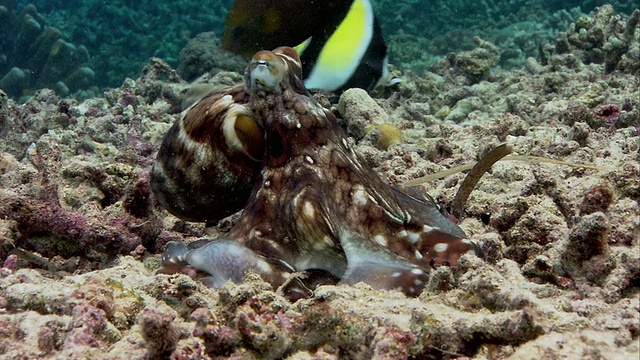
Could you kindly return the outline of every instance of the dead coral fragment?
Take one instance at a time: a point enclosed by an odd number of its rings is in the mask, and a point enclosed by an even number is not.
[[[497,64],[500,58],[500,53],[495,45],[478,37],[474,37],[477,47],[472,50],[462,52],[453,58],[450,59],[450,62],[460,69],[465,76],[473,83],[477,83],[490,77],[490,69]]]
[[[570,54],[585,64],[593,63],[604,64],[604,70],[607,74],[617,70],[632,74],[640,68],[637,51],[640,45],[639,28],[640,10],[635,10],[627,20],[616,14],[612,5],[607,4],[597,8],[592,17],[580,17],[574,24],[567,33],[559,34],[555,47],[555,53],[552,57],[551,62],[559,60],[557,54]]]
[[[608,250],[607,239],[608,232],[610,231],[610,224],[606,215],[600,212],[596,212],[582,217],[578,223],[572,228],[565,251],[564,256],[569,260],[578,263],[588,260],[597,255],[602,255]]]
[[[357,88],[347,89],[341,96],[337,108],[344,121],[348,135],[354,136],[359,142],[367,133],[368,126],[379,125],[389,117],[382,107],[373,99],[369,95],[365,90]]]
[[[61,205],[59,193],[60,175],[59,170],[62,154],[59,144],[50,135],[44,135],[29,149],[27,157],[38,171],[37,180],[32,183],[32,191],[27,195],[0,194],[0,217],[14,221],[20,235],[15,245],[29,250],[33,250],[49,256],[59,255],[67,257],[87,253],[128,253],[141,244],[153,241],[159,233],[157,221],[145,221],[134,217],[148,205],[143,201],[133,201],[129,209],[134,215],[123,213],[111,216],[102,216],[100,204],[90,202],[80,210],[68,210]],[[140,196],[132,193],[131,197],[135,198]]]
[[[608,186],[599,185],[592,188],[584,194],[584,196],[579,208],[580,212],[580,215],[585,215],[600,211],[601,212],[605,212],[609,207],[612,203],[614,198],[613,192]]]
[[[565,111],[560,116],[564,123],[568,125],[572,125],[577,122],[593,124],[594,120],[594,115],[590,109],[585,105],[579,102],[575,102],[568,105]]]
[[[156,309],[147,308],[142,311],[138,320],[144,340],[146,341],[150,357],[159,359],[164,358],[168,358],[171,353],[175,350],[177,341],[179,338],[179,334],[174,325],[175,314],[166,314]]]

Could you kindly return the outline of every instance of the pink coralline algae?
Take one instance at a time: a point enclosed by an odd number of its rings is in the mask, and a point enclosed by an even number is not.
[[[599,211],[606,212],[606,211],[612,203],[614,199],[614,195],[612,191],[608,186],[598,185],[592,188],[585,193],[581,203],[579,207],[580,215],[584,215],[593,213]]]
[[[142,331],[142,335],[147,343],[147,347],[152,358],[167,358],[176,347],[176,343],[179,337],[178,331],[174,328],[173,320],[175,319],[175,315],[170,314],[166,314],[156,310],[147,308],[142,311],[138,321]]]
[[[100,347],[100,343],[99,339],[104,330],[107,325],[106,314],[102,309],[87,305],[80,305],[73,308],[73,328],[67,336],[65,342],[69,347],[76,346]]]
[[[63,155],[58,143],[49,136],[43,136],[28,151],[27,157],[34,166],[37,172],[28,191],[0,194],[0,217],[14,223],[17,231],[14,241],[17,246],[29,251],[36,251],[47,256],[61,255],[66,257],[80,255],[90,252],[106,254],[112,256],[117,253],[127,254],[139,245],[151,244],[161,231],[157,220],[147,217],[140,219],[135,216],[149,215],[148,200],[144,200],[145,177],[138,178],[134,177],[130,187],[123,186],[124,195],[119,196],[126,198],[125,212],[111,213],[101,213],[102,206],[96,202],[94,205],[88,204],[78,209],[70,209],[61,202],[61,177],[60,166]],[[85,172],[100,172],[101,178],[107,178],[108,174],[98,166],[85,170]]]

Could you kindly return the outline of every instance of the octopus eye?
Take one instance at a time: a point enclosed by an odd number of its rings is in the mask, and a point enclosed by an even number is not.
[[[235,133],[240,142],[242,143],[244,152],[251,158],[257,161],[262,160],[265,148],[264,131],[257,121],[253,117],[243,114],[237,116],[234,126]]]
[[[222,125],[222,130],[226,145],[223,149],[227,154],[228,157],[236,157],[240,152],[253,161],[259,162],[263,160],[265,149],[265,133],[260,121],[246,111],[245,107],[238,105],[232,105],[227,110]]]

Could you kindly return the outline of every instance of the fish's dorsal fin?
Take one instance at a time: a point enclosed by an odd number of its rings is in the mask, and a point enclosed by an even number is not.
[[[322,89],[330,91],[334,91],[343,87],[355,72],[366,54],[374,35],[374,16],[372,4],[369,0],[355,0],[346,16],[326,41],[319,53],[305,81],[305,86],[310,89]]]
[[[293,48],[297,51],[300,56],[302,56],[303,53],[307,48],[311,42],[313,37],[309,37],[301,43],[294,47]]]

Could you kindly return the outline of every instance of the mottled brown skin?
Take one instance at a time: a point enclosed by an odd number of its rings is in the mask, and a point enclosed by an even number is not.
[[[174,243],[163,255],[166,264],[185,263],[213,275],[212,285],[219,286],[226,280],[242,281],[237,269],[257,272],[278,287],[291,273],[313,269],[321,269],[339,278],[341,283],[352,284],[363,281],[378,289],[399,289],[412,297],[419,294],[428,279],[427,272],[435,264],[454,265],[461,254],[477,250],[457,226],[441,214],[433,200],[419,188],[392,187],[383,180],[354,152],[332,113],[321,107],[302,85],[299,59],[289,48],[280,48],[270,52],[260,52],[255,55],[247,71],[246,89],[249,99],[246,105],[263,124],[266,136],[266,152],[262,169],[240,218],[228,234],[200,248],[191,250]],[[226,254],[227,245],[233,248]]]
[[[223,119],[228,111],[227,107],[221,105],[221,100],[226,94],[232,98],[228,101],[241,106],[249,100],[243,86],[237,86],[222,93],[218,92],[207,95],[184,113],[180,117],[165,136],[151,173],[151,186],[160,204],[176,216],[191,221],[205,222],[213,224],[241,209],[245,204],[262,165],[264,143],[258,144],[259,149],[249,149],[248,153],[253,154],[253,158],[242,152],[220,145],[226,142],[221,129]],[[198,149],[200,156],[194,155],[194,149]],[[209,183],[217,186],[205,186]]]

